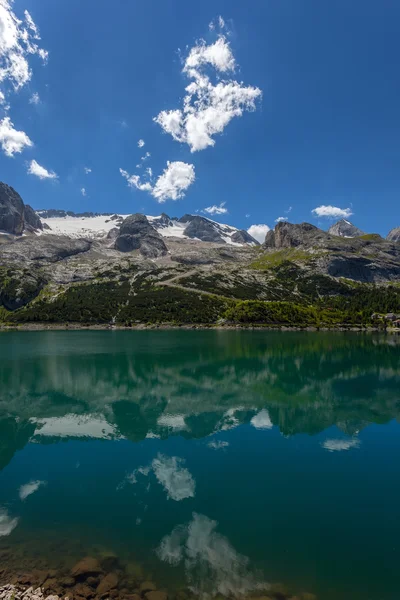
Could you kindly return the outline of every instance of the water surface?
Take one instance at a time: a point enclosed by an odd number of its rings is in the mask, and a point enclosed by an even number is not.
[[[126,565],[140,563],[144,572],[172,590],[187,585],[198,591],[231,596],[237,591],[246,594],[260,582],[282,582],[297,592],[306,590],[328,600],[393,600],[400,597],[399,565],[400,561],[400,337],[341,333],[236,331],[50,332],[0,332],[0,549],[9,548],[20,561],[59,564],[73,562],[84,555],[108,551],[118,554]]]

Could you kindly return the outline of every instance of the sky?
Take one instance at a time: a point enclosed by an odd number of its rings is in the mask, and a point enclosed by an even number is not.
[[[53,208],[82,211],[181,215],[194,212],[245,229],[260,237],[279,220],[310,222],[325,229],[343,216],[365,231],[385,234],[400,223],[400,35],[400,3],[396,0],[252,0],[203,0],[197,3],[184,0],[0,0],[0,179],[15,188],[34,209]]]

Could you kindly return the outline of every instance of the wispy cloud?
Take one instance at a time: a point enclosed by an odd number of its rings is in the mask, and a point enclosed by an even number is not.
[[[32,481],[28,483],[21,486],[19,490],[19,496],[22,501],[26,500],[26,498],[27,498],[39,490],[39,488],[47,484],[46,483],[45,481],[35,480],[37,481]]]
[[[86,190],[83,186],[80,191],[81,191],[82,196],[86,196],[87,194]]]
[[[207,213],[211,215],[215,215],[226,214],[228,213],[228,209],[225,206],[226,202],[221,202],[220,205],[215,205],[204,208],[201,212]]]
[[[138,147],[141,148],[145,145],[145,141],[143,139],[139,139],[137,143]]]
[[[14,154],[21,153],[26,148],[33,146],[33,143],[25,132],[16,130],[13,123],[9,117],[5,117],[0,123],[0,144],[6,156],[13,158]]]
[[[313,215],[318,217],[331,218],[346,218],[350,217],[353,213],[352,209],[348,208],[343,209],[330,205],[322,205],[317,207],[311,211]]]
[[[92,173],[92,169],[88,167],[84,167],[84,171],[87,176],[89,174]]]
[[[275,220],[276,223],[283,222],[288,220],[288,217],[285,217],[281,216],[276,219]]]
[[[154,184],[149,181],[142,181],[139,175],[131,175],[126,171],[120,168],[120,173],[127,181],[130,186],[142,191],[147,191],[160,203],[164,203],[167,199],[177,200],[184,197],[187,189],[195,182],[195,172],[194,165],[179,161],[171,162],[167,161],[167,166],[162,174],[158,178]],[[152,176],[152,170],[150,174],[148,170],[146,174]]]
[[[349,439],[329,439],[325,440],[322,444],[323,448],[331,452],[338,451],[344,451],[348,450],[352,448],[358,448],[362,442],[356,438],[351,438]]]
[[[58,178],[57,174],[53,171],[49,171],[44,167],[39,164],[38,164],[36,160],[32,160],[30,163],[28,170],[28,174],[34,175],[35,176],[42,180],[47,179],[56,179]]]
[[[265,242],[265,237],[270,228],[268,225],[264,224],[255,224],[250,226],[247,230],[250,235],[255,239],[261,243]]]
[[[31,56],[36,54],[42,58],[43,62],[47,61],[48,55],[47,51],[39,47],[40,36],[38,28],[34,22],[29,12],[25,9],[24,16],[24,20],[19,20],[12,10],[13,0],[0,0],[0,79],[3,85],[9,83],[14,90],[18,90],[28,83],[33,75],[28,60]]]
[[[41,100],[39,95],[36,91],[35,94],[34,92],[29,100],[29,103],[32,104],[36,105],[40,104]]]
[[[190,50],[184,63],[182,72],[192,81],[185,89],[182,109],[162,110],[153,120],[160,125],[165,132],[170,134],[174,140],[188,144],[192,153],[215,145],[214,136],[223,132],[225,128],[233,118],[242,116],[244,111],[252,111],[256,109],[256,101],[261,98],[262,93],[259,88],[251,86],[245,86],[228,76],[236,71],[236,62],[232,52],[230,44],[225,35],[221,33],[213,44],[207,45],[204,40],[199,40]],[[212,67],[220,78],[222,74],[226,79],[218,79],[214,86],[206,70]],[[220,27],[226,25],[221,17],[219,23]]]

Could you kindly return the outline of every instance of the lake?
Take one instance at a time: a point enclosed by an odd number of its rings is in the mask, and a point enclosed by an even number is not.
[[[186,587],[205,597],[252,596],[268,582],[301,593],[315,594],[319,600],[393,600],[400,597],[400,336],[330,332],[172,331],[58,331],[0,333],[0,546],[1,568],[67,568],[84,556],[116,555],[122,568],[140,578],[151,578],[173,595]]]

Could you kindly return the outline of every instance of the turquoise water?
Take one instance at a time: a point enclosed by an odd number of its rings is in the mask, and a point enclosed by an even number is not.
[[[141,563],[144,572],[171,589],[187,584],[197,591],[223,595],[246,594],[261,582],[281,582],[297,592],[305,590],[327,600],[393,600],[400,597],[400,337],[369,334],[239,331],[48,332],[0,332],[0,549],[7,547],[23,560],[58,564],[73,562],[86,554],[108,551],[117,553],[126,564]]]

